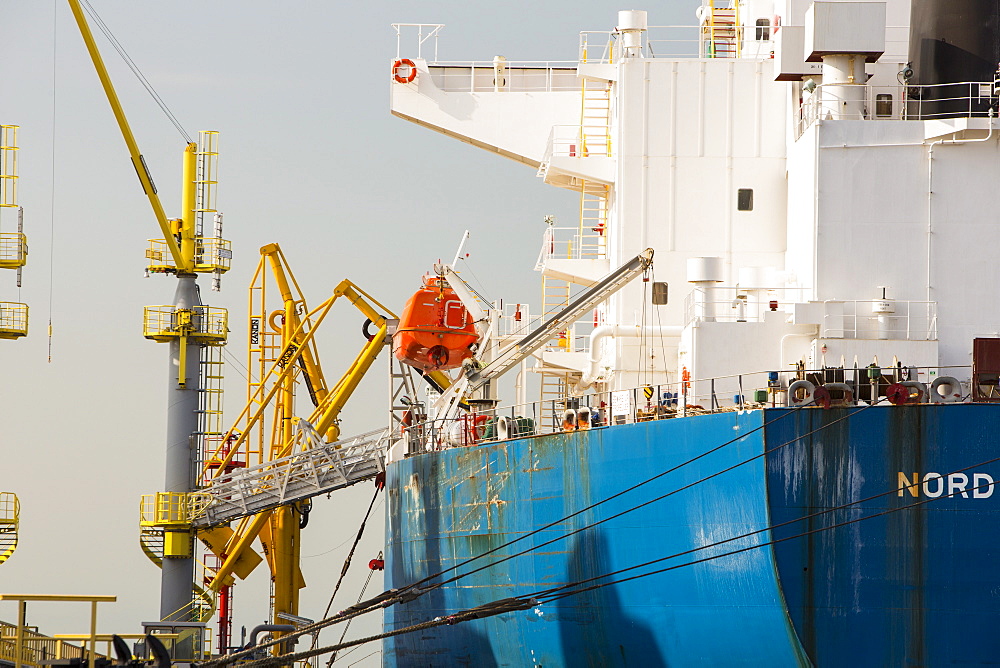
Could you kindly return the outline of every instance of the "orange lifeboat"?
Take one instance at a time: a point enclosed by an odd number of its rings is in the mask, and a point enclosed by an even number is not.
[[[412,296],[404,307],[397,330],[393,336],[393,353],[398,360],[425,371],[454,369],[461,367],[463,361],[473,356],[472,346],[479,340],[470,315],[456,294],[440,276],[426,275],[423,279],[423,287]]]

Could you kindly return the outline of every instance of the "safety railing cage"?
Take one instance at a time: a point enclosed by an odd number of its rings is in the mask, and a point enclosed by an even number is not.
[[[0,268],[6,268],[10,269],[24,266],[26,262],[28,251],[27,239],[25,234],[18,232],[0,232]]]
[[[0,339],[11,339],[26,336],[28,332],[28,305],[23,303],[7,302],[0,302]]]
[[[171,304],[144,307],[143,329],[145,338],[163,342],[178,338],[183,335],[209,345],[220,345],[225,343],[228,333],[228,311],[224,308],[204,305],[194,306],[189,309],[179,309]]]
[[[843,394],[832,398],[832,406],[870,405],[877,403],[946,403],[969,400],[969,381],[955,380],[954,375],[968,376],[971,367],[916,367],[898,363],[889,367],[868,366],[849,368],[800,369],[786,372],[765,371],[702,379],[691,379],[614,391],[595,392],[462,414],[450,419],[427,418],[416,421],[394,437],[406,439],[408,455],[511,439],[715,413],[797,405],[787,397],[789,389],[797,380],[806,381],[814,387],[829,387]],[[818,405],[811,396],[799,405]],[[901,386],[907,387],[905,401],[898,391]]]
[[[49,637],[31,629],[22,629],[22,638],[21,657],[17,656],[16,645],[17,625],[0,621],[0,664],[14,665],[19,663],[23,666],[34,668],[52,664],[55,660],[79,660],[86,656],[87,652],[83,647],[69,643],[63,639]]]
[[[881,86],[865,84],[822,84],[804,91],[803,100],[799,108],[798,131],[799,136],[818,121],[833,120],[924,120],[997,117],[1000,106],[1000,85],[996,82],[960,82],[944,84],[924,85],[895,85]]]
[[[142,495],[140,503],[140,526],[147,527],[160,527],[189,524],[190,511],[189,506],[189,494],[174,492],[157,492],[159,493]]]
[[[232,257],[231,241],[215,237],[199,237],[195,237],[194,269],[195,273],[224,273],[230,269]],[[147,270],[153,273],[176,273],[176,265],[165,240],[161,239],[150,239],[146,254],[148,262]]]

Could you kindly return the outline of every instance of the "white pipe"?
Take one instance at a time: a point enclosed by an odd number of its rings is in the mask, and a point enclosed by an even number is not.
[[[939,144],[961,144],[986,142],[992,138],[993,130],[993,110],[989,109],[989,116],[990,121],[988,135],[982,139],[950,140],[939,140],[932,142],[928,145],[928,172],[927,215],[926,235],[927,239],[926,248],[926,301],[931,302],[932,290],[931,274],[932,268],[932,244],[933,224],[932,209],[933,181],[933,157],[934,147]]]
[[[572,394],[580,394],[593,385],[599,373],[599,368],[602,356],[599,351],[599,345],[602,340],[609,337],[616,338],[623,338],[627,337],[636,338],[644,335],[654,335],[678,337],[683,330],[683,326],[644,326],[604,325],[593,330],[590,336],[589,366],[578,383],[572,389]]]

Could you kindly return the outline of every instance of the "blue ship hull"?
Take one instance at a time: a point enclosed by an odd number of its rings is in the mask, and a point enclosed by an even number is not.
[[[1000,662],[1000,638],[990,630],[1000,612],[997,495],[987,481],[1000,480],[999,463],[977,465],[1000,455],[993,439],[1000,431],[1000,405],[965,404],[837,409],[772,409],[698,416],[507,441],[411,457],[388,466],[386,585],[397,588],[444,570],[576,512],[729,441],[734,442],[652,482],[459,569],[462,573],[580,528],[586,530],[385,610],[387,632],[494,601],[576,582],[760,530],[765,531],[621,575],[617,579],[755,546],[759,547],[568,597],[527,610],[397,636],[384,641],[384,664],[392,666],[666,666],[671,665],[854,666],[984,664]],[[596,522],[694,482],[693,487],[594,527]],[[833,528],[828,526],[922,502],[928,503]],[[876,498],[819,516],[815,513],[870,497]]]

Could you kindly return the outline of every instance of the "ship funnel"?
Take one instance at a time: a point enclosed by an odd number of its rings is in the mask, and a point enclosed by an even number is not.
[[[979,86],[973,82],[993,82],[1000,63],[1000,0],[912,0],[909,42],[909,51],[913,75],[910,79],[909,95],[920,100],[920,114],[923,118],[987,115],[991,101],[988,96],[979,97]]]
[[[622,36],[623,57],[642,57],[642,35],[647,29],[647,12],[643,10],[625,10],[618,12],[618,25],[617,30]]]

